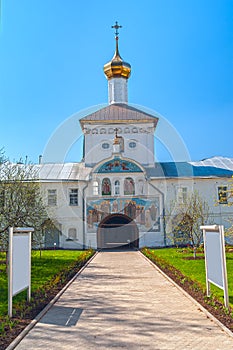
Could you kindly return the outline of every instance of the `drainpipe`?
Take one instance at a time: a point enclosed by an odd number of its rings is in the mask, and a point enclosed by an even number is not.
[[[83,250],[87,249],[86,248],[86,244],[85,229],[85,201],[84,197],[85,191],[88,186],[88,182],[86,185],[86,186],[83,187],[82,192],[82,198],[83,206],[82,210],[83,222]]]
[[[161,194],[162,198],[162,204],[163,208],[162,213],[163,224],[164,238],[164,245],[165,247],[167,243],[166,238],[166,232],[165,217],[165,206],[164,193],[155,186],[154,185],[150,183],[149,179],[147,179],[148,182],[150,186],[151,186],[155,189]]]

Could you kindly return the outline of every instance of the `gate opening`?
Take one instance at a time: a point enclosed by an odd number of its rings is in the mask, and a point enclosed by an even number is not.
[[[98,249],[129,248],[138,248],[139,244],[138,228],[135,222],[131,218],[126,215],[122,214],[111,214],[104,218],[100,223],[98,227],[97,236],[97,245]]]

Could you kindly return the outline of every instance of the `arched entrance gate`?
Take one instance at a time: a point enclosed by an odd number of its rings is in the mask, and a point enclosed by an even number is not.
[[[111,214],[104,218],[100,223],[98,227],[97,236],[97,245],[98,249],[108,249],[122,247],[134,247],[138,248],[139,241],[138,228],[135,222],[131,218],[126,215],[122,214]]]

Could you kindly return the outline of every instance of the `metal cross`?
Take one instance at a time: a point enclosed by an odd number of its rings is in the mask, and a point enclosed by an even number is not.
[[[116,21],[114,26],[111,27],[115,29],[115,34],[117,37],[119,33],[118,30],[120,28],[122,28],[122,26],[117,24],[119,23]]]
[[[114,129],[115,133],[115,137],[117,138],[118,136],[117,131],[118,133],[118,128],[116,128]]]

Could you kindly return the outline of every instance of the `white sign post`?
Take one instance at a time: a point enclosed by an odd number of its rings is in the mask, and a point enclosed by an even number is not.
[[[8,313],[9,317],[12,317],[12,300],[13,296],[17,294],[26,289],[28,289],[28,293],[27,295],[28,301],[30,301],[31,293],[31,233],[35,230],[32,228],[17,228],[9,227],[9,238],[8,261]]]
[[[228,308],[229,306],[228,285],[227,278],[226,259],[225,252],[224,229],[223,225],[211,225],[209,226],[202,226],[199,228],[203,230],[204,247],[205,253],[206,282],[207,290],[207,296],[210,296],[210,283],[212,283],[224,291],[224,299],[225,307]]]

